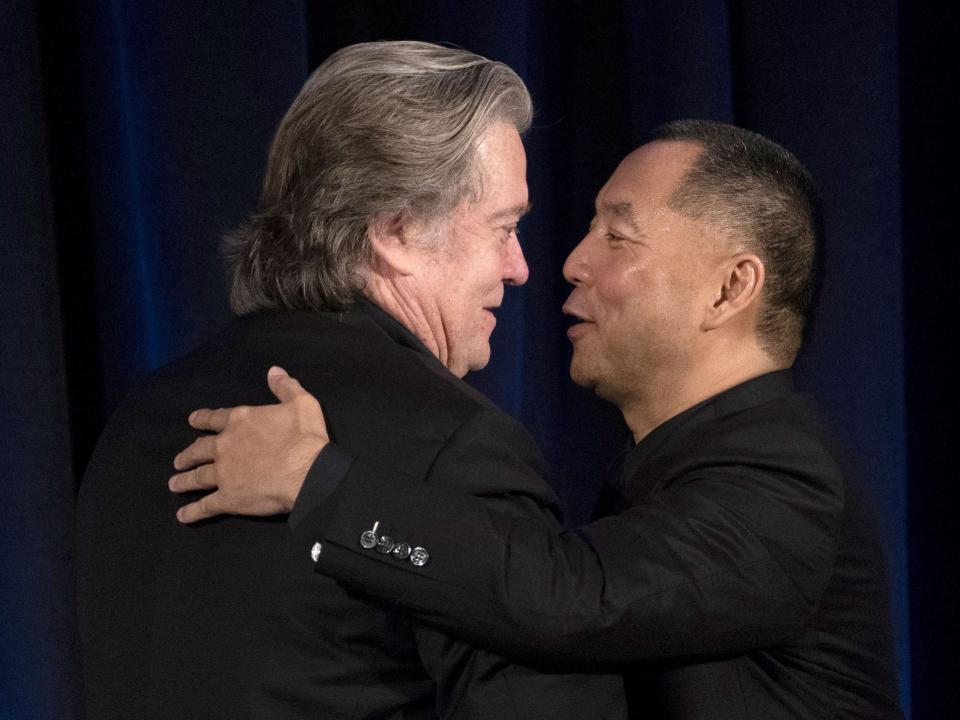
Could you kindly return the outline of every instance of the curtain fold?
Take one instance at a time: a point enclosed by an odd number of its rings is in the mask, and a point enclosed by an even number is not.
[[[0,234],[3,274],[0,284],[0,432],[0,507],[4,516],[0,526],[0,717],[58,717],[62,710],[71,718],[77,697],[72,568],[74,483],[60,306],[61,305],[44,104],[40,46],[32,6],[0,6],[0,67],[17,69],[0,75],[3,100],[0,104],[0,136],[3,150],[0,165]]]

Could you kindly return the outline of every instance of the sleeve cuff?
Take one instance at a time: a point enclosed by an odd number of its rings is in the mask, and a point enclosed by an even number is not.
[[[312,512],[337,489],[346,476],[354,459],[353,455],[341,449],[331,442],[320,451],[309,470],[292,509],[288,516],[288,524],[291,530],[295,532],[300,522]]]

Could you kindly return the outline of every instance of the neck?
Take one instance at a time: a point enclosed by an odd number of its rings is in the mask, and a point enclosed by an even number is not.
[[[447,348],[442,335],[442,324],[438,323],[439,314],[435,308],[425,307],[413,284],[405,276],[387,277],[374,270],[367,275],[364,294],[421,340],[427,349],[447,367],[449,358]]]
[[[739,348],[735,350],[714,348],[708,353],[699,354],[707,361],[685,367],[682,372],[666,371],[641,384],[627,401],[618,403],[624,418],[633,435],[635,442],[639,442],[657,427],[671,418],[707,399],[758,376],[788,367],[790,363],[777,362],[756,345],[746,348]]]

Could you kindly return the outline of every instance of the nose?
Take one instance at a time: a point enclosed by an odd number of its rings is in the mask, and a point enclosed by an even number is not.
[[[589,232],[570,253],[564,263],[563,268],[563,274],[565,279],[570,283],[576,286],[584,284],[589,284],[591,277],[588,261],[588,252],[587,247],[589,236]]]
[[[505,284],[517,286],[523,285],[527,282],[529,275],[529,270],[518,239],[514,233],[506,247],[503,260],[503,280]]]

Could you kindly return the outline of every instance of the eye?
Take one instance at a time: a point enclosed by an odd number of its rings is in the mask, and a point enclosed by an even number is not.
[[[626,239],[613,233],[607,232],[609,233],[605,233],[605,237],[609,243],[614,244],[618,244],[626,241]]]
[[[519,240],[519,232],[518,225],[513,225],[502,228],[501,237],[501,242],[505,243],[511,239],[511,236],[517,237]]]

